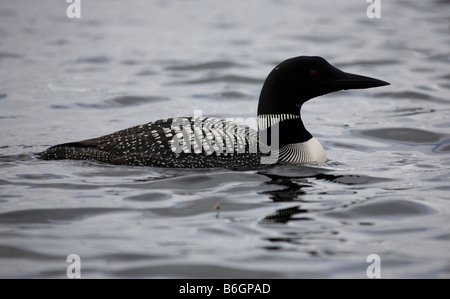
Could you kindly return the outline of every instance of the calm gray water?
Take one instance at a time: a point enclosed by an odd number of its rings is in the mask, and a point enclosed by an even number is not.
[[[367,1],[285,1],[281,0],[219,1],[81,1],[81,20],[66,17],[67,1],[1,1],[0,7],[0,278],[65,278],[70,253],[80,255],[82,278],[366,278],[367,256],[375,253],[381,258],[381,278],[450,278],[450,1],[381,1],[381,18],[367,18]],[[307,127],[326,149],[330,161],[324,165],[280,166],[264,170],[235,171],[219,169],[185,170],[114,166],[88,161],[41,161],[32,154],[55,144],[95,137],[165,117],[192,116],[196,108],[206,116],[247,119],[256,116],[257,101],[264,78],[278,62],[297,55],[319,55],[345,71],[390,81],[391,86],[330,94],[307,103],[302,112]]]

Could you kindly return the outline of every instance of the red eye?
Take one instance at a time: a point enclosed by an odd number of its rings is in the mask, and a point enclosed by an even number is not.
[[[310,72],[310,76],[313,77],[317,77],[318,75],[318,74],[317,70],[311,70]]]

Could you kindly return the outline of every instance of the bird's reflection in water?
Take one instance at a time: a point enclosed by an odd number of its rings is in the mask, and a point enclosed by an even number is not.
[[[302,189],[306,187],[311,187],[311,184],[306,181],[306,179],[301,178],[294,181],[293,178],[268,174],[264,174],[272,180],[267,182],[266,181],[266,185],[274,185],[283,187],[282,189],[266,191],[259,193],[262,194],[268,194],[270,199],[271,199],[275,202],[287,202],[296,200],[301,199],[301,196],[307,193]]]
[[[269,173],[263,173],[271,180],[264,183],[267,186],[276,187],[275,190],[264,191],[260,193],[270,196],[268,197],[275,202],[293,203],[294,205],[286,208],[278,209],[263,218],[260,223],[265,224],[285,224],[292,221],[310,221],[314,220],[313,215],[307,208],[307,199],[308,189],[314,186],[316,181],[321,180],[344,184],[351,183],[351,180],[340,181],[346,176],[326,174],[323,169],[317,169],[309,168],[306,172],[302,172],[306,168],[292,169],[286,173],[279,173],[275,174]],[[269,243],[263,248],[267,250],[289,250],[291,245],[302,245],[307,244],[314,239],[323,239],[332,240],[336,239],[336,232],[334,231],[298,230],[295,229],[287,231],[283,230],[280,235],[264,239]],[[315,251],[307,251],[312,256],[316,256],[319,254]]]
[[[269,198],[275,202],[284,202],[303,203],[307,202],[304,198],[307,193],[307,188],[314,186],[314,181],[327,181],[332,183],[348,185],[361,185],[390,180],[385,178],[373,177],[361,175],[335,175],[327,173],[326,169],[318,168],[302,168],[296,170],[301,172],[296,176],[293,168],[284,173],[261,173],[271,179],[263,184],[272,186],[274,185],[282,187],[276,190],[264,191],[259,194],[264,194],[269,195]],[[309,215],[309,211],[302,205],[299,204],[292,207],[277,210],[272,214],[265,217],[261,222],[268,223],[286,223],[291,221],[314,220]],[[297,214],[304,214],[302,217]]]
[[[302,202],[302,196],[306,194],[305,188],[313,186],[303,178],[294,178],[270,174],[264,174],[272,180],[265,183],[267,185],[275,185],[283,187],[279,189],[261,192],[261,194],[269,195],[269,198],[275,202]],[[277,210],[275,213],[267,216],[261,222],[265,222],[286,223],[292,220],[312,220],[308,217],[297,217],[293,218],[295,215],[309,212],[306,210],[301,208],[298,204],[297,206]]]
[[[294,218],[295,215],[304,213],[308,213],[308,210],[302,209],[301,210],[300,206],[297,206],[293,207],[282,209],[277,210],[274,214],[269,215],[263,218],[262,221],[264,223],[272,222],[279,223],[286,223],[293,220],[297,221],[304,220],[313,220],[312,218],[308,217],[299,217],[297,216]]]

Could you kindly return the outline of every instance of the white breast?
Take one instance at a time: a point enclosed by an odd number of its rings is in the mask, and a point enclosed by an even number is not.
[[[314,162],[323,163],[327,162],[327,157],[325,152],[323,148],[319,142],[313,137],[311,139],[305,142],[301,143],[289,144],[281,148],[279,153],[279,157],[278,164],[301,164]]]

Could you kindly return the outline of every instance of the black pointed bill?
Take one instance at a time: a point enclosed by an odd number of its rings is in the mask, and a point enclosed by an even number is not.
[[[341,77],[327,82],[325,84],[329,84],[334,87],[338,90],[359,89],[364,89],[383,86],[390,85],[390,83],[377,79],[369,77],[348,73],[343,73]]]

